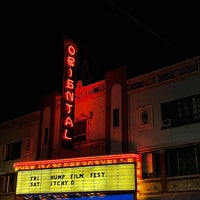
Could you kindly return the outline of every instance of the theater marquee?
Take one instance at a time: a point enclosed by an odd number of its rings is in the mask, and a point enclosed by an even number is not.
[[[120,191],[135,190],[135,163],[125,164],[107,165],[97,166],[75,167],[68,168],[50,169],[37,170],[19,171],[18,174],[18,178],[17,183],[16,194],[23,194],[46,193],[71,192],[77,192],[114,191]]]
[[[16,194],[34,194],[57,193],[64,193],[87,192],[116,192],[123,191],[132,192],[136,191],[137,170],[138,154],[119,154],[121,155],[100,156],[68,159],[39,161],[15,163],[14,166],[18,172],[17,181]]]

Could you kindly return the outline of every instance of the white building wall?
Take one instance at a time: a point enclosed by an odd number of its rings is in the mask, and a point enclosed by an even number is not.
[[[166,129],[161,129],[161,103],[183,98],[198,94],[200,93],[200,76],[199,72],[178,77],[172,80],[168,80],[161,83],[152,84],[151,86],[144,87],[140,89],[134,90],[129,92],[128,97],[129,107],[128,111],[129,119],[129,123],[128,127],[129,131],[129,151],[140,151],[151,148],[158,148],[164,146],[173,146],[173,145],[196,142],[200,141],[200,137],[199,133],[200,127],[200,123],[196,123],[188,125],[182,126]],[[139,127],[138,124],[139,115],[138,111],[143,108],[147,108],[148,106],[151,110],[152,114],[151,122],[150,126],[145,127]],[[141,76],[141,81],[145,77]],[[137,80],[138,82],[140,77],[138,77]]]

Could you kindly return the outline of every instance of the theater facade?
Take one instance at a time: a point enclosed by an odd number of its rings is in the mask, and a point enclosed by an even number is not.
[[[200,57],[195,57],[149,73],[132,78],[128,78],[129,72],[125,65],[105,73],[105,79],[88,84],[75,79],[76,73],[78,50],[77,45],[72,41],[67,40],[64,45],[64,62],[63,89],[61,93],[55,92],[41,98],[41,110],[0,124],[0,199],[4,200],[59,199],[111,199],[164,200],[169,199],[200,200],[200,137],[199,133],[200,127]]]

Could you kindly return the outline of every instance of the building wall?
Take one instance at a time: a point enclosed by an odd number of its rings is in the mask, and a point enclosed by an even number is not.
[[[161,125],[163,124],[161,117],[161,104],[164,103],[186,98],[200,94],[200,60],[198,56],[196,58],[181,62],[171,66],[131,79],[127,81],[128,95],[128,127],[129,151],[149,155],[146,161],[142,163],[145,170],[149,170],[149,174],[155,175],[154,172],[154,167],[156,160],[153,156],[152,152],[157,152],[159,155],[159,165],[160,171],[158,176],[143,178],[141,182],[141,199],[162,199],[164,196],[170,194],[175,196],[168,196],[168,198],[178,198],[177,195],[181,195],[181,192],[190,192],[190,197],[194,192],[195,196],[200,190],[200,172],[192,174],[185,175],[169,176],[167,170],[167,150],[175,148],[178,149],[177,152],[182,148],[189,147],[200,146],[200,137],[199,133],[200,127],[200,119],[195,123],[182,124],[181,126],[169,127]],[[148,122],[145,124],[145,116],[147,110],[148,116]],[[200,103],[198,103],[198,112],[200,112]],[[178,167],[175,162],[174,163],[174,169]],[[174,112],[178,112],[175,109]],[[149,162],[149,166],[146,166]],[[199,147],[197,149],[199,152]]]
[[[39,134],[39,138],[38,142],[40,145],[39,144],[38,156],[37,160],[43,160],[50,159],[52,150],[58,146],[59,146],[59,142],[60,138],[59,139],[60,127],[60,94],[56,92],[50,94],[43,97],[41,101],[41,114]]]
[[[105,91],[106,89],[104,80],[85,86],[82,85],[81,81],[79,81],[76,88],[75,97],[75,113],[74,120],[75,118],[74,124],[79,122],[86,121],[87,125],[86,130],[86,140],[79,142],[74,142],[73,149],[64,149],[60,143],[61,134],[60,131],[60,115],[59,117],[60,111],[60,107],[61,97],[57,98],[56,103],[56,107],[54,121],[54,125],[53,142],[54,140],[51,158],[65,158],[85,156],[98,155],[105,155]]]
[[[111,154],[120,153],[122,153],[122,118],[123,116],[120,113],[119,117],[119,126],[113,127],[114,119],[112,111],[115,109],[119,109],[119,114],[120,112],[121,113],[123,109],[122,108],[122,87],[119,83],[115,83],[117,84],[114,84],[111,90],[111,114],[110,119],[111,117],[110,130],[110,150]]]
[[[178,78],[172,81],[166,81],[165,83],[159,84],[135,91],[131,92],[129,95],[130,115],[129,126],[129,135],[130,151],[139,151],[147,149],[165,146],[170,146],[180,144],[190,143],[200,141],[200,138],[198,133],[200,129],[200,123],[197,123],[178,127],[167,129],[162,129],[161,124],[161,103],[170,101],[198,94],[200,90],[200,84],[197,83],[200,82],[200,78],[199,73],[195,74],[197,73],[178,79]],[[138,113],[140,108],[144,108],[149,106],[152,113],[152,119],[151,123],[149,127],[138,127],[139,113]]]
[[[36,160],[37,158],[38,142],[37,144],[38,138],[39,127],[40,117],[40,112],[38,111],[12,120],[0,123],[0,199],[7,200],[14,199],[14,195],[15,193],[14,189],[16,178],[16,174],[14,170],[13,165],[15,162]],[[20,153],[11,150],[17,142],[21,142],[21,146],[18,148],[16,148]],[[10,150],[8,155],[8,149]],[[17,158],[16,156],[17,153]]]
[[[106,101],[105,105],[106,109],[106,113],[105,117],[106,123],[106,154],[127,153],[128,149],[128,138],[127,125],[128,121],[127,114],[127,105],[126,84],[126,66],[123,66],[119,68],[110,72],[106,73]],[[115,115],[114,113],[117,109],[118,116],[113,116]]]

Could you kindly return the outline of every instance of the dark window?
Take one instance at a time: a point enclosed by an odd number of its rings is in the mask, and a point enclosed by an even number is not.
[[[17,141],[19,142],[11,143],[6,145],[6,149],[5,160],[12,160],[20,158],[21,154],[21,147],[22,143],[21,141]]]
[[[156,151],[154,152],[143,153],[142,156],[142,177],[143,179],[152,178],[160,177],[160,155],[158,151]]]
[[[166,156],[166,163],[167,175],[168,177],[175,176],[189,175],[200,174],[200,164],[199,166],[200,160],[200,145],[193,145],[195,146],[190,146],[178,148],[168,149],[165,154]]]
[[[87,137],[86,139],[87,131],[87,120],[83,120],[85,121],[76,122],[74,128],[74,141],[77,142],[86,141]]]
[[[44,140],[44,144],[47,144],[48,140],[48,128],[45,128]]]
[[[0,192],[2,193],[15,192],[16,182],[16,174],[12,173],[14,174],[10,174],[0,175]]]
[[[194,96],[188,97],[186,98],[173,101],[164,103],[161,104],[161,112],[162,128],[166,128],[179,126],[187,124],[195,123],[196,122],[200,122],[200,95],[196,95]]]
[[[119,126],[119,109],[117,108],[115,109],[113,109],[113,127],[115,127]]]

